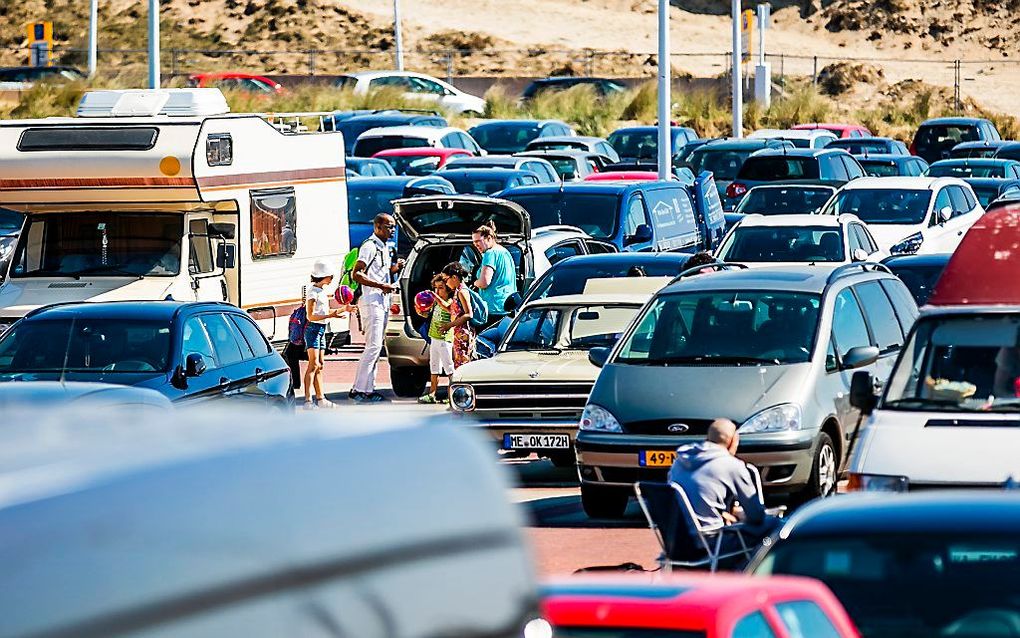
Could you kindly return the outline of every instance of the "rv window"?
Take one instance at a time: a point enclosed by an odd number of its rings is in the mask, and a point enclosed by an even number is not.
[[[296,198],[292,188],[267,191],[251,191],[251,243],[252,259],[258,259],[279,256],[291,256],[297,251],[296,220]]]
[[[158,134],[158,129],[154,127],[136,127],[126,128],[104,127],[47,127],[26,129],[22,134],[16,146],[19,151],[93,150],[148,150],[154,147]]]
[[[232,164],[232,139],[230,134],[211,134],[207,137],[206,144],[206,149],[207,163],[210,167],[215,166],[226,166]]]
[[[190,240],[189,263],[189,273],[207,273],[213,271],[213,256],[210,238],[208,236],[208,220],[204,219],[190,220],[189,229],[191,235]]]

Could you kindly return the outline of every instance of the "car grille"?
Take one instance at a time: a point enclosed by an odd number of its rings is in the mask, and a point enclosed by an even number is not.
[[[488,416],[503,419],[541,420],[546,419],[561,419],[578,420],[586,403],[593,384],[589,383],[579,384],[533,382],[525,383],[475,384],[476,412],[483,412]]]
[[[676,417],[676,418],[635,421],[625,423],[621,426],[627,433],[647,435],[704,436],[713,420],[709,419],[691,419]],[[682,424],[687,426],[686,430],[680,431],[678,427],[670,431],[670,426],[677,426]]]

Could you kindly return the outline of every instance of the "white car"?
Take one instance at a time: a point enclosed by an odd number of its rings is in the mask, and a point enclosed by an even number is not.
[[[451,127],[411,126],[395,126],[369,129],[357,137],[352,152],[353,157],[371,157],[380,151],[399,148],[407,148],[426,147],[464,149],[476,155],[484,155],[485,152],[470,135],[463,130]]]
[[[770,215],[751,214],[744,217],[728,232],[716,254],[719,260],[757,266],[791,265],[807,263],[828,265],[881,260],[889,255],[880,249],[866,226],[856,216],[845,214],[837,217],[808,214]]]
[[[918,254],[953,253],[967,231],[984,213],[971,187],[965,181],[955,178],[899,177],[868,178],[853,180],[839,190],[820,212],[824,215],[854,214],[867,224],[882,250],[887,250],[893,255]]]
[[[337,86],[343,89],[348,89],[358,94],[365,94],[371,91],[386,89],[402,90],[406,99],[433,103],[455,114],[481,116],[485,110],[485,102],[482,98],[466,93],[443,81],[428,75],[413,72],[391,71],[372,71],[342,75],[337,81]]]
[[[837,139],[835,135],[829,131],[817,129],[804,130],[800,129],[761,129],[748,134],[747,139],[773,139],[790,141],[796,148],[824,149],[830,142]]]

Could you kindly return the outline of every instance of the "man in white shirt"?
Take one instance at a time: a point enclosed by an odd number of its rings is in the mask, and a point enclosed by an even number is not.
[[[393,265],[387,243],[395,233],[395,221],[391,215],[383,213],[374,218],[374,232],[360,247],[357,261],[353,269],[352,277],[361,287],[361,296],[358,305],[366,340],[364,351],[359,362],[354,384],[349,394],[350,398],[358,402],[381,402],[385,398],[375,390],[375,380],[378,361],[381,354],[391,295],[396,288],[391,282],[393,274],[399,272],[404,263],[402,259]]]

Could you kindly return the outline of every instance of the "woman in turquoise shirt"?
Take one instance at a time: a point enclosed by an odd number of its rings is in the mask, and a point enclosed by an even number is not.
[[[483,256],[476,274],[475,285],[488,310],[489,321],[494,323],[507,314],[503,307],[507,298],[516,292],[516,265],[510,252],[499,243],[495,227],[491,221],[477,229],[472,236],[473,245]]]

